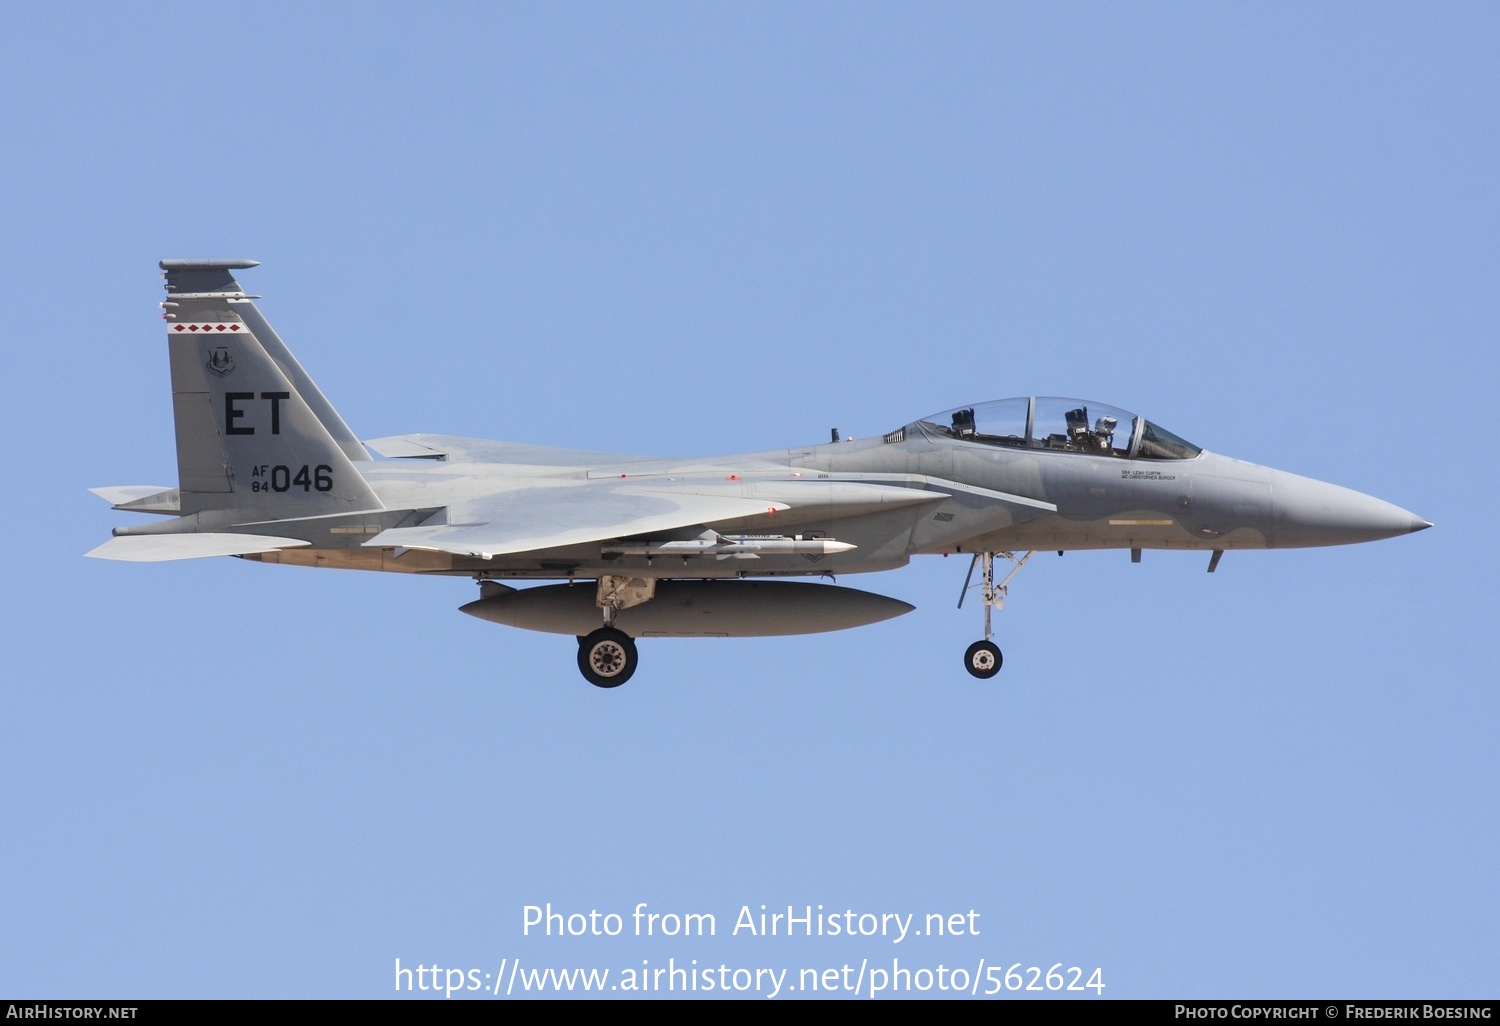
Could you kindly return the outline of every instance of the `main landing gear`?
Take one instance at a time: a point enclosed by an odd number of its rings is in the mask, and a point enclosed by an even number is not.
[[[596,604],[602,612],[603,626],[579,638],[578,667],[586,680],[600,688],[615,688],[628,681],[637,668],[639,660],[635,642],[629,635],[613,626],[619,611],[651,600],[655,595],[656,579],[605,575],[599,578],[597,585]]]
[[[580,638],[577,659],[580,672],[589,682],[601,688],[613,688],[623,684],[630,679],[638,665],[638,653],[633,639],[622,631],[606,625]]]
[[[970,645],[964,655],[964,667],[973,676],[980,679],[992,679],[999,671],[1003,663],[1003,654],[993,641],[992,611],[1001,611],[1010,580],[1030,558],[1033,553],[1029,551],[1019,558],[1010,552],[986,552],[974,554],[958,604],[960,610],[970,588],[975,567],[981,567],[981,586],[984,606],[984,638]],[[997,586],[994,581],[994,560],[997,555],[1016,564]]]

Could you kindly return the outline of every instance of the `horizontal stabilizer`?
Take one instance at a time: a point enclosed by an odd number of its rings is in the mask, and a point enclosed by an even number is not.
[[[167,486],[154,486],[108,486],[92,488],[89,491],[115,506],[123,506],[134,501],[168,491],[174,490]]]
[[[89,490],[109,502],[117,509],[136,512],[161,513],[176,513],[180,511],[180,493],[176,487],[150,486],[106,486]]]
[[[123,561],[150,562],[267,552],[285,548],[307,546],[309,542],[297,539],[244,534],[218,533],[197,533],[127,536],[115,537],[85,554],[90,557]]]

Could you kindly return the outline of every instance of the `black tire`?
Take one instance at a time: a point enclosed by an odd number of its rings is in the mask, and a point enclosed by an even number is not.
[[[967,671],[973,676],[980,679],[988,679],[994,677],[999,671],[1003,663],[1002,653],[996,645],[986,639],[971,644],[965,652],[964,664]]]
[[[618,687],[630,679],[638,664],[638,654],[634,641],[623,632],[613,628],[601,627],[580,640],[577,659],[579,670],[590,683],[602,688]]]

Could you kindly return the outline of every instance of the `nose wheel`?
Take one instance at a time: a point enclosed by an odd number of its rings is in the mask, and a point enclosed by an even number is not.
[[[974,641],[968,648],[964,657],[965,667],[970,674],[979,679],[988,679],[998,674],[1003,662],[1002,652],[991,640]]]
[[[634,641],[625,633],[612,627],[602,627],[579,639],[578,660],[579,671],[591,683],[600,688],[615,688],[629,680],[638,665],[638,654]]]
[[[980,679],[990,679],[999,672],[1003,663],[1002,653],[993,641],[992,613],[1002,609],[1010,580],[1030,558],[1033,553],[1029,551],[1019,558],[1010,552],[981,552],[974,555],[958,604],[961,609],[964,599],[973,585],[972,579],[976,566],[981,569],[981,580],[978,585],[982,590],[984,610],[984,638],[970,645],[964,655],[964,667],[973,676]],[[998,585],[994,582],[994,560],[996,555],[1013,562],[1014,566]]]

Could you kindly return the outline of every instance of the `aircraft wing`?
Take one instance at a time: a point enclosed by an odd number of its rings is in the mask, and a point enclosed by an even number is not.
[[[947,499],[944,493],[896,485],[841,481],[779,480],[742,481],[737,478],[623,478],[576,480],[508,490],[448,506],[448,524],[388,529],[363,543],[367,546],[427,549],[483,558],[658,533],[792,510],[816,510],[821,514],[843,516]]]
[[[593,452],[555,447],[435,434],[410,434],[367,440],[363,444],[380,455],[390,458],[419,458],[547,466],[592,466],[646,461],[647,457]]]
[[[697,494],[668,488],[655,488],[625,481],[588,481],[561,485],[527,488],[495,494],[449,506],[448,524],[388,529],[363,543],[367,546],[427,549],[483,558],[671,530],[756,515],[788,508],[786,504],[740,495]]]

